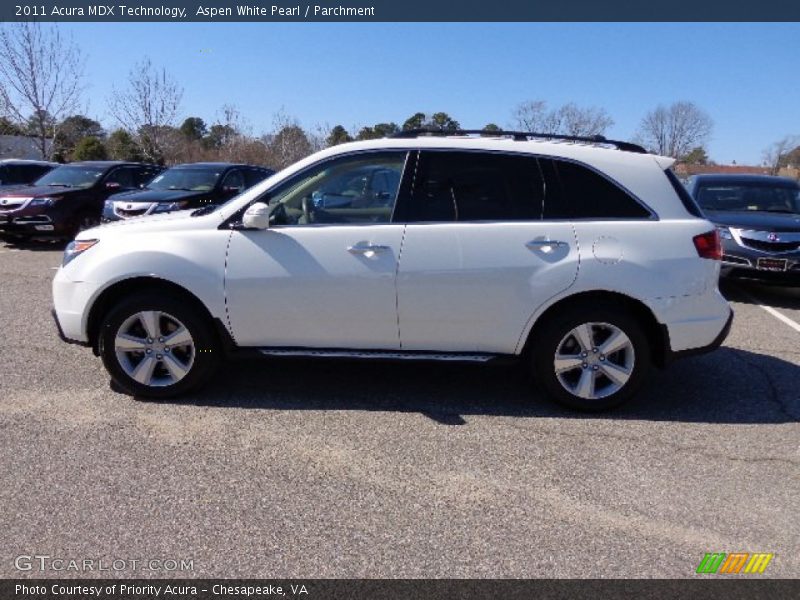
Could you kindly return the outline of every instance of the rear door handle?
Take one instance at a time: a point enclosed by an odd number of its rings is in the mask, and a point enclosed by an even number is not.
[[[544,240],[533,240],[529,241],[525,244],[527,248],[532,249],[540,249],[546,252],[550,252],[558,248],[567,247],[568,245],[566,242],[558,240],[550,240],[546,239]]]
[[[375,254],[382,252],[389,251],[392,247],[384,245],[378,245],[365,242],[360,242],[350,246],[346,249],[352,254],[368,255]]]

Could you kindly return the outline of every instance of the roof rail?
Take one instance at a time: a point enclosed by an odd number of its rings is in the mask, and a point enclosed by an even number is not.
[[[542,139],[600,145],[608,145],[624,151],[647,154],[648,152],[642,146],[629,142],[608,139],[601,135],[589,136],[575,136],[545,133],[500,130],[496,131],[459,129],[455,130],[448,130],[436,128],[421,128],[401,131],[390,136],[390,138],[414,138],[424,136],[455,136],[478,135],[486,137],[498,137],[509,136],[515,141],[526,141],[530,139]]]

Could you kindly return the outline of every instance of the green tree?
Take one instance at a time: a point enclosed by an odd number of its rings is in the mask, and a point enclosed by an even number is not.
[[[274,165],[279,169],[284,168],[307,156],[313,152],[311,143],[305,131],[298,124],[287,124],[282,127],[272,138],[269,144],[269,149],[274,157]]]
[[[446,113],[442,112],[439,112],[432,115],[428,123],[432,127],[448,132],[453,132],[460,129],[460,124]]]
[[[488,134],[496,133],[497,132],[502,131],[502,128],[497,125],[498,124],[493,123],[489,123],[483,127],[482,131]]]
[[[108,155],[110,159],[130,161],[141,161],[144,157],[141,149],[130,134],[123,129],[117,129],[109,135],[107,142]]]
[[[204,146],[210,149],[218,149],[228,144],[239,135],[237,131],[233,126],[224,124],[213,124],[209,130],[208,135],[203,138],[203,142]]]
[[[100,139],[96,137],[83,137],[77,144],[71,154],[70,159],[74,161],[87,160],[108,160],[108,152],[106,147]]]
[[[681,158],[681,162],[688,164],[705,165],[709,163],[709,158],[704,147],[698,146]]]
[[[416,129],[431,129],[442,130],[446,132],[453,132],[460,129],[460,124],[445,112],[439,112],[435,113],[429,117],[424,113],[418,112],[407,119],[404,123],[402,129],[404,131]]]
[[[25,132],[17,125],[5,117],[0,117],[0,135],[14,135],[18,136],[25,135]]]
[[[71,115],[58,124],[54,140],[53,158],[58,161],[62,162],[68,159],[76,147],[79,141],[88,137],[93,137],[101,140],[105,138],[106,134],[100,123],[90,118],[83,115]]]
[[[208,129],[203,119],[198,117],[188,117],[182,124],[179,129],[182,135],[188,139],[193,140],[200,140],[207,135]]]
[[[326,140],[327,146],[335,146],[343,143],[352,142],[353,140],[352,136],[348,133],[342,125],[336,125],[331,130],[329,135]]]
[[[425,124],[426,120],[426,114],[419,112],[417,112],[406,120],[401,128],[405,131],[423,128]]]
[[[397,124],[393,122],[387,123],[380,123],[376,124],[373,128],[376,133],[381,137],[388,137],[397,133],[401,130],[400,129]]]

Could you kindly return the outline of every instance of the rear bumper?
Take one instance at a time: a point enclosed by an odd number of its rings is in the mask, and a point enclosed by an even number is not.
[[[666,363],[669,363],[677,359],[692,356],[704,354],[711,352],[719,348],[728,336],[731,329],[734,315],[733,311],[729,309],[729,314],[722,329],[716,337],[709,344],[697,347],[677,351],[673,351],[670,346],[669,337],[669,332],[665,331],[665,339],[667,343],[667,347],[665,353]]]

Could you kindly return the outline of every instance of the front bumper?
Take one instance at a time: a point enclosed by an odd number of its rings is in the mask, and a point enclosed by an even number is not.
[[[71,280],[65,276],[63,268],[56,273],[52,283],[52,292],[55,318],[59,332],[59,337],[65,341],[82,345],[88,345],[89,341],[87,329],[88,316],[87,307],[91,306],[98,288],[95,284]]]
[[[51,308],[51,314],[56,326],[58,335],[61,340],[66,343],[88,347],[91,345],[86,341],[80,341],[72,339],[66,337],[59,321],[57,313],[55,308]]]
[[[779,242],[771,243],[765,240],[767,235],[776,235],[779,239],[782,234],[774,234],[762,232],[750,232],[731,228],[732,239],[723,239],[723,256],[721,266],[721,276],[726,277],[741,277],[781,281],[800,281],[800,249],[792,249],[793,243],[787,246]],[[763,239],[749,239],[747,235],[756,236]]]
[[[35,237],[63,237],[71,234],[68,226],[63,222],[53,218],[44,212],[34,212],[26,210],[7,213],[0,213],[0,233],[14,236]]]

